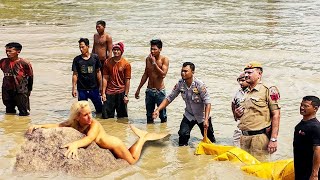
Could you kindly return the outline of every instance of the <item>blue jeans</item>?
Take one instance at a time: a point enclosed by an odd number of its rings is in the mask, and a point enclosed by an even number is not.
[[[153,113],[155,109],[155,105],[159,106],[164,99],[165,99],[166,95],[165,89],[159,90],[158,90],[154,88],[153,89],[147,88],[145,92],[146,94],[145,102],[146,108],[147,113],[146,114],[148,123],[153,123],[152,113]],[[165,122],[167,121],[167,117],[166,110],[165,108],[159,112],[159,117],[161,120],[161,122]]]
[[[89,98],[90,99],[94,105],[96,110],[96,113],[101,113],[102,111],[102,104],[101,97],[99,93],[99,89],[95,89],[93,90],[78,90],[78,98],[79,102],[81,100],[86,100],[86,102]]]
[[[183,118],[181,122],[179,132],[178,131],[179,137],[179,146],[187,146],[190,136],[191,131],[194,126],[195,125],[197,124],[200,129],[202,136],[204,136],[204,131],[203,122],[201,123],[199,123],[195,120],[189,121],[184,115]],[[207,136],[210,140],[211,142],[215,143],[216,141],[214,134],[214,132],[211,121],[211,116],[208,120],[209,126],[207,130]]]

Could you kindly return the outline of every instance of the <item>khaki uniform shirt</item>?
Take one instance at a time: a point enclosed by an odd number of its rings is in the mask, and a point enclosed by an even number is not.
[[[280,97],[277,87],[273,86],[269,88],[260,82],[251,90],[248,90],[245,94],[240,104],[244,109],[244,113],[240,119],[240,122],[238,126],[240,130],[245,131],[249,131],[260,130],[265,128],[271,125],[271,121],[270,112],[274,110],[280,109],[279,102]]]

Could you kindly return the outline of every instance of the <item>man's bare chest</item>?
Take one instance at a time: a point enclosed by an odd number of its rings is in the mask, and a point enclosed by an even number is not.
[[[94,45],[105,46],[106,46],[107,41],[106,40],[105,36],[96,36],[95,39],[94,43],[96,44]]]

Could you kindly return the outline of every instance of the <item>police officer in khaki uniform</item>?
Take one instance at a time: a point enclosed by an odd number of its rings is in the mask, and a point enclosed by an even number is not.
[[[153,113],[154,120],[158,116],[160,111],[166,107],[180,94],[185,102],[186,106],[184,115],[180,125],[179,133],[179,146],[187,146],[191,131],[193,127],[197,124],[201,131],[202,135],[204,135],[204,130],[207,129],[207,135],[211,142],[216,142],[215,138],[210,115],[211,106],[210,97],[206,87],[204,83],[195,77],[194,78],[195,65],[190,62],[185,62],[182,67],[181,71],[181,75],[182,79],[176,84],[170,95],[165,98],[159,106]]]
[[[255,155],[262,155],[266,152],[273,153],[277,150],[277,138],[279,129],[280,115],[280,108],[279,104],[280,95],[278,90],[275,86],[269,87],[265,86],[261,81],[263,71],[262,66],[259,62],[254,61],[247,64],[244,70],[246,80],[249,86],[243,98],[240,103],[240,107],[235,110],[236,117],[240,118],[240,122],[238,126],[242,132],[242,136],[240,138],[240,144],[241,148],[246,150]]]

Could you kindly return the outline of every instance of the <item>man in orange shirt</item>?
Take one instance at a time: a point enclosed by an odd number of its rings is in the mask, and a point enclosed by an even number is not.
[[[103,82],[102,95],[102,99],[104,103],[102,110],[102,118],[106,119],[110,118],[114,118],[115,110],[117,113],[118,118],[128,117],[127,108],[127,104],[129,100],[128,97],[131,75],[131,66],[127,60],[122,57],[124,50],[124,44],[120,42],[113,45],[112,51],[114,56],[106,61],[103,67]]]

